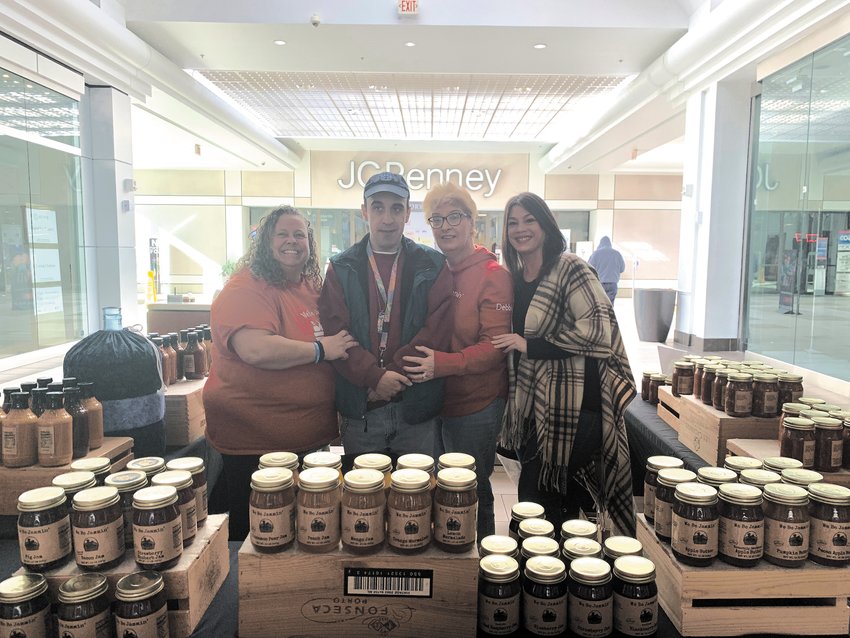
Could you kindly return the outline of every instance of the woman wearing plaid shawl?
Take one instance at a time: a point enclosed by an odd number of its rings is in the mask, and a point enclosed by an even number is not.
[[[609,522],[615,533],[633,535],[635,523],[627,437],[623,420],[623,412],[637,392],[612,307],[595,273],[582,258],[565,252],[566,244],[553,215],[543,198],[528,192],[511,198],[506,205],[503,246],[505,262],[514,279],[513,332],[493,337],[493,346],[515,354],[509,367],[509,394],[501,435],[502,446],[516,450],[523,467],[518,486],[518,499],[540,503],[557,530],[564,520],[577,517],[581,508],[595,508],[602,525]]]

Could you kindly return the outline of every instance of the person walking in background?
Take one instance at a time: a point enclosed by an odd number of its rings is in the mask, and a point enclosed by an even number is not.
[[[620,252],[613,248],[609,237],[603,235],[596,250],[589,257],[588,262],[596,271],[606,295],[613,305],[617,292],[619,279],[625,268],[625,262]]]

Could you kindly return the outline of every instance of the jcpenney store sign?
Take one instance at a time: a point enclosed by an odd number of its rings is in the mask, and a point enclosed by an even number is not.
[[[346,177],[337,180],[338,186],[344,189],[350,189],[356,186],[363,188],[370,175],[382,171],[398,173],[404,176],[411,190],[416,191],[423,189],[428,190],[433,186],[447,181],[451,181],[473,192],[481,191],[484,198],[492,197],[502,173],[502,168],[497,168],[493,174],[489,168],[480,169],[474,168],[465,171],[459,168],[411,168],[407,170],[402,162],[394,161],[387,161],[384,165],[372,160],[366,160],[356,163],[353,159],[349,164]]]

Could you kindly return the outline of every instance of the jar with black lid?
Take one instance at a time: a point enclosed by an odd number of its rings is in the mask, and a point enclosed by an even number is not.
[[[605,560],[613,567],[615,560],[622,556],[641,556],[643,549],[642,543],[638,540],[632,537],[624,536],[609,536],[603,543],[603,554],[602,558]]]
[[[95,477],[96,485],[101,486],[105,485],[105,479],[110,474],[111,468],[111,462],[109,458],[103,457],[92,457],[90,458],[84,458],[73,461],[70,465],[71,471],[89,471],[93,473]]]
[[[251,492],[249,503],[250,540],[255,550],[261,553],[276,553],[291,547],[296,537],[295,520],[295,498],[293,486],[293,474],[288,468],[272,467],[255,471],[251,477]]]
[[[151,484],[157,486],[172,486],[177,490],[178,498],[177,506],[180,513],[184,548],[192,544],[197,534],[196,505],[192,476],[187,470],[167,470],[152,477]]]
[[[641,397],[643,401],[647,402],[649,401],[649,397],[651,376],[655,374],[660,374],[656,371],[645,371],[642,373],[641,388]]]
[[[744,469],[762,469],[764,465],[762,461],[753,457],[741,456],[727,456],[724,460],[724,467],[736,472],[739,476]]]
[[[655,636],[657,631],[658,615],[657,586],[655,582],[656,569],[653,561],[639,556],[623,556],[615,560],[613,570],[614,631],[612,635],[618,638],[647,637]]]
[[[726,389],[725,410],[726,414],[733,417],[749,417],[752,412],[753,386],[753,376],[748,373],[734,372],[728,375],[728,380]]]
[[[779,395],[779,387],[777,375],[758,373],[753,376],[752,417],[771,418],[778,416],[780,410]]]
[[[804,565],[808,556],[810,528],[810,518],[808,510],[808,492],[801,487],[780,483],[765,486],[763,494],[764,500],[765,544],[764,557],[767,561],[782,567],[799,567]]]
[[[181,470],[190,472],[193,481],[192,486],[195,495],[196,515],[196,523],[198,528],[203,527],[208,516],[208,487],[206,470],[203,459],[199,457],[180,457],[166,462],[166,471],[175,470]]]
[[[446,552],[460,553],[468,551],[474,547],[476,539],[478,501],[476,472],[470,469],[450,467],[438,471],[436,487],[433,500],[434,542],[435,546]],[[519,532],[523,532],[521,523]]]
[[[694,388],[694,363],[687,361],[676,361],[674,365],[672,385],[671,389],[673,396],[679,397],[683,395],[689,395],[693,394]]]
[[[644,481],[644,513],[646,520],[650,523],[654,522],[655,495],[657,487],[657,474],[660,469],[671,469],[682,468],[684,464],[682,460],[675,457],[667,456],[652,456],[647,459],[645,476]]]
[[[169,631],[167,601],[164,589],[164,581],[162,575],[155,571],[140,571],[123,577],[116,584],[114,612],[116,633],[119,638],[130,636],[152,636],[162,637],[169,636]]]
[[[824,483],[816,483],[809,486],[810,541],[809,546],[809,559],[816,563],[833,567],[845,567],[850,564],[850,546],[847,541],[850,536],[850,489],[842,486]]]
[[[702,379],[705,365],[711,365],[711,360],[700,358],[693,360],[695,367],[694,382],[693,393],[697,398],[701,398],[702,386]]]
[[[746,469],[741,471],[739,478],[739,483],[752,485],[762,489],[765,485],[773,483],[778,483],[782,480],[779,473],[773,471],[762,469]]]
[[[383,547],[385,539],[386,494],[384,473],[376,469],[363,468],[351,470],[345,474],[342,494],[341,531],[341,540],[344,548],[353,553],[360,554],[374,553]]]
[[[650,376],[649,393],[649,398],[648,400],[651,405],[658,405],[659,401],[659,388],[667,384],[667,376],[663,374],[654,374]]]
[[[823,475],[814,471],[806,469],[786,469],[781,472],[781,477],[782,483],[799,486],[808,489],[808,486],[814,483],[818,483],[823,481]]]
[[[613,590],[610,564],[598,558],[578,558],[571,562],[569,570],[569,628],[573,635],[583,638],[596,638],[609,636],[613,630]]]
[[[738,475],[735,471],[725,468],[710,466],[705,466],[697,469],[697,482],[705,484],[717,488],[721,485],[727,483],[736,483],[738,479]]]
[[[763,468],[777,473],[781,475],[781,472],[786,469],[802,469],[803,466],[801,461],[793,458],[778,456],[766,457],[763,459]]]
[[[123,559],[125,551],[124,536],[124,519],[119,495],[116,488],[107,486],[99,486],[80,491],[73,497],[71,519],[74,553],[77,566],[84,571],[104,571],[119,565]]]
[[[800,417],[787,417],[783,419],[782,432],[782,437],[780,441],[780,455],[798,460],[802,463],[802,467],[808,469],[813,468],[815,464],[816,440],[814,421]]]
[[[177,505],[178,497],[177,490],[172,486],[151,486],[139,490],[134,494],[133,505],[134,510],[133,521],[133,531],[135,560],[142,569],[163,570],[173,566],[179,561],[183,551],[182,527],[181,516]]]
[[[535,536],[542,536],[555,539],[555,534],[554,525],[550,522],[544,519],[535,519],[526,519],[520,522],[518,531],[520,541]]]
[[[716,489],[706,484],[689,482],[676,485],[675,500],[673,507],[671,542],[673,554],[679,562],[697,567],[706,567],[713,563],[718,553],[718,531],[719,526],[718,493]]]
[[[725,368],[718,364],[704,365],[701,386],[701,391],[700,398],[703,404],[711,406],[713,405],[714,382],[715,382],[717,373],[720,370],[725,370]]]
[[[596,540],[599,536],[599,532],[597,524],[584,519],[572,519],[563,522],[561,526],[560,535],[562,544],[567,539],[576,537]]]
[[[373,453],[359,454],[354,460],[353,465],[353,469],[370,469],[378,471],[383,475],[385,490],[388,491],[391,482],[392,462],[391,458],[385,454]]]
[[[762,491],[756,486],[730,483],[719,486],[719,532],[718,549],[720,561],[739,567],[753,567],[761,560],[764,549],[764,515],[762,507]]]
[[[712,406],[719,411],[725,411],[725,391],[728,380],[728,375],[736,370],[726,367],[719,367],[715,373],[715,378],[712,385]]]
[[[814,469],[819,472],[836,472],[841,469],[843,457],[843,430],[841,421],[830,417],[815,417],[811,419],[815,425],[815,460]]]
[[[108,476],[105,480],[106,485],[116,488],[121,498],[121,505],[124,518],[124,540],[125,548],[133,549],[133,497],[136,491],[148,486],[147,478],[144,472],[138,471],[122,471]]]
[[[489,535],[480,540],[479,555],[482,558],[489,555],[503,555],[519,560],[519,546],[516,540],[507,536],[499,535]]]
[[[521,636],[521,594],[522,590],[519,577],[519,565],[515,559],[504,555],[493,554],[481,558],[479,565],[478,596],[478,630],[480,635],[489,636]]]
[[[108,583],[106,575],[90,573],[72,577],[60,585],[58,592],[58,633],[60,637],[83,637],[108,638],[114,636],[114,624],[111,615],[109,598],[107,597]]]
[[[139,458],[129,461],[125,467],[126,470],[142,471],[146,474],[149,483],[153,476],[166,470],[165,461],[162,457],[151,456]]]
[[[603,547],[599,542],[593,539],[574,537],[564,541],[561,555],[564,562],[568,567],[572,560],[584,557],[603,558]]]
[[[308,552],[323,553],[338,549],[340,538],[340,511],[341,497],[339,488],[340,478],[339,470],[333,467],[318,466],[305,469],[299,474],[299,487],[296,512],[297,538],[301,550]]]
[[[44,576],[40,574],[26,573],[7,578],[0,583],[0,635],[11,638],[46,638],[52,635],[51,630],[50,605],[47,594],[48,584]]]
[[[655,495],[654,522],[655,535],[662,541],[669,543],[671,539],[673,506],[675,489],[678,484],[690,482],[696,480],[696,474],[691,471],[679,468],[658,470],[658,484]]]
[[[405,468],[392,473],[390,490],[387,503],[387,543],[389,548],[397,553],[412,554],[423,552],[431,543],[431,527],[433,503],[430,491],[431,479],[430,475],[421,470]]]
[[[536,503],[524,501],[520,501],[512,506],[511,511],[511,520],[509,524],[509,536],[519,542],[519,523],[523,520],[531,518],[545,518],[545,510],[542,505]]]
[[[536,556],[528,559],[524,569],[522,608],[523,626],[527,635],[542,636],[560,636],[568,629],[568,590],[566,582],[566,569],[563,562],[557,558],[548,556]]]
[[[71,500],[75,494],[84,489],[88,489],[97,486],[95,477],[93,473],[88,471],[79,471],[77,472],[69,472],[57,475],[51,481],[52,485],[63,489],[67,498]]]
[[[560,549],[558,542],[554,539],[543,536],[535,536],[522,541],[520,551],[520,569],[524,570],[528,559],[538,556],[559,557]],[[521,580],[523,577],[524,571],[521,571]],[[580,539],[584,541],[588,539]]]
[[[64,564],[72,553],[70,518],[67,506],[65,491],[58,487],[44,487],[24,492],[18,497],[17,508],[19,512],[17,524],[20,558],[23,567],[34,572],[43,572]]]
[[[804,390],[803,383],[803,376],[790,373],[779,374],[778,380],[779,390],[779,399],[780,405],[787,403],[796,403],[803,394]]]

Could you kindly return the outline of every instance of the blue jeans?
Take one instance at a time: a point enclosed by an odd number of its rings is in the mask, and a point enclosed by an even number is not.
[[[602,287],[612,304],[614,303],[618,289],[618,282],[602,282]]]
[[[477,530],[479,542],[484,536],[495,534],[494,507],[494,497],[490,481],[495,459],[497,437],[501,427],[502,416],[505,408],[505,399],[497,398],[483,409],[473,414],[456,417],[442,417],[437,443],[441,446],[440,452],[462,452],[472,455],[475,459],[477,479],[478,505],[478,517]]]
[[[437,418],[413,425],[404,421],[401,411],[402,404],[398,402],[391,402],[366,413],[363,419],[344,417],[341,425],[342,441],[346,456],[367,453],[384,453],[394,457],[409,453],[420,453],[433,456],[437,450],[435,439],[437,424]]]

